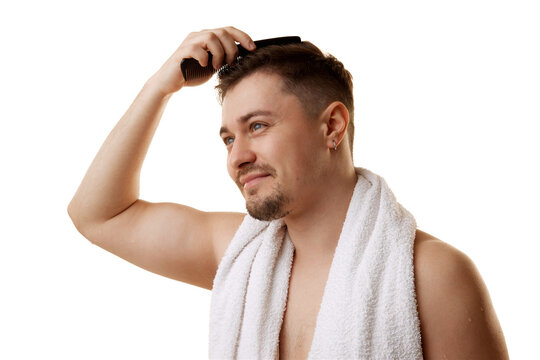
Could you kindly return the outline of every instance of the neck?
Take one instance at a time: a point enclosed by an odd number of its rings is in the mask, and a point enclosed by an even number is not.
[[[340,235],[357,179],[354,166],[332,168],[327,175],[320,179],[319,186],[311,190],[311,196],[306,197],[310,199],[302,204],[302,208],[292,212],[284,219],[291,240],[295,248],[295,262],[327,262],[332,260]]]

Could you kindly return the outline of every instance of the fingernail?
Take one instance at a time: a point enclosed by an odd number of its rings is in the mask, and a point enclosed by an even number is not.
[[[249,48],[253,50],[256,48],[255,43],[252,41],[250,41],[249,44]]]

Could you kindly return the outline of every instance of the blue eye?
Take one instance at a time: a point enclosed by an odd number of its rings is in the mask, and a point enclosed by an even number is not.
[[[233,143],[234,142],[234,138],[232,137],[228,137],[224,139],[224,143],[227,145],[229,145]]]
[[[252,129],[255,131],[263,127],[264,125],[261,123],[255,123],[252,125]]]

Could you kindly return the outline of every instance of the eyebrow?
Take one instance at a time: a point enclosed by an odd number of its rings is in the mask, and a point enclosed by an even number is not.
[[[240,117],[238,121],[242,124],[246,123],[247,121],[253,117],[258,116],[271,116],[275,115],[272,111],[264,110],[256,110]],[[229,132],[228,128],[225,127],[221,127],[219,133],[220,137],[223,133]]]

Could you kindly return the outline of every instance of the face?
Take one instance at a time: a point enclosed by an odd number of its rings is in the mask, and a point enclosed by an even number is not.
[[[309,199],[316,194],[314,179],[319,179],[320,165],[317,160],[321,151],[325,150],[323,131],[318,121],[308,117],[298,99],[293,95],[283,91],[279,75],[257,72],[245,78],[228,91],[223,101],[221,137],[227,149],[227,166],[229,174],[241,191],[246,201],[246,206],[250,215],[261,220],[273,220],[295,213],[301,212],[309,203]]]

